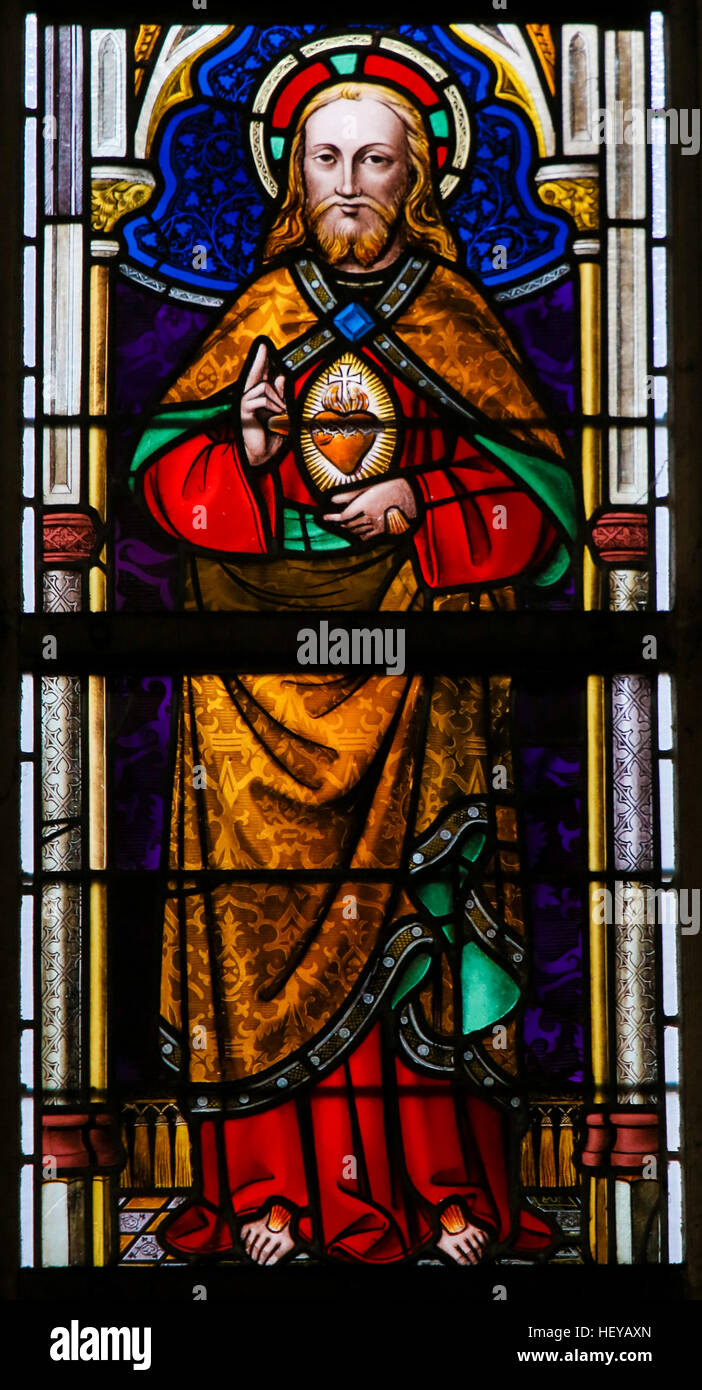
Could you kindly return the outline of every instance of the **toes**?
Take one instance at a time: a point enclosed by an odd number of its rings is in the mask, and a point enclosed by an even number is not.
[[[274,1236],[267,1234],[258,1246],[256,1254],[257,1261],[263,1266],[266,1262],[266,1256],[270,1254],[276,1243]]]
[[[456,1243],[457,1249],[463,1252],[468,1263],[475,1265],[478,1263],[478,1257],[474,1251],[469,1238],[466,1234],[463,1234]]]
[[[473,1244],[473,1248],[477,1250],[478,1254],[481,1256],[489,1241],[488,1233],[480,1228],[475,1227],[471,1227],[467,1233]]]
[[[249,1254],[253,1259],[258,1260],[259,1256],[259,1252],[262,1246],[266,1241],[266,1234],[265,1230],[259,1230],[256,1234],[254,1239],[249,1249]]]
[[[280,1233],[270,1231],[263,1220],[243,1224],[240,1230],[240,1235],[244,1248],[250,1259],[262,1266],[274,1264],[291,1248],[293,1243],[285,1231]]]
[[[251,1258],[255,1258],[255,1250],[257,1242],[261,1239],[263,1233],[257,1223],[253,1223],[246,1228],[246,1234],[244,1238],[244,1245],[247,1252]],[[242,1229],[242,1236],[245,1234]]]
[[[464,1253],[460,1239],[453,1236],[444,1235],[439,1242],[439,1249],[457,1263],[464,1265],[469,1263],[468,1253]]]
[[[477,1266],[484,1257],[490,1238],[490,1233],[472,1223],[468,1223],[463,1231],[454,1235],[449,1235],[444,1232],[438,1243],[440,1249],[451,1257],[459,1264]]]
[[[267,1266],[270,1266],[277,1262],[280,1255],[282,1242],[279,1238],[271,1240],[268,1244],[265,1257],[261,1259],[261,1263]]]

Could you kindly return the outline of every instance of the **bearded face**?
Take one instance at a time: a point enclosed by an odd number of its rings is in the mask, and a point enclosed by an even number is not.
[[[308,229],[326,260],[333,266],[352,258],[365,269],[381,258],[397,227],[399,210],[403,200],[402,192],[398,192],[389,204],[367,196],[357,204],[352,216],[345,213],[334,196],[323,200],[305,214]]]
[[[312,113],[305,128],[304,180],[306,196],[304,218],[308,230],[328,263],[369,267],[382,259],[402,235],[402,208],[409,181],[408,149],[404,125],[391,109],[369,97],[358,101],[340,99]]]

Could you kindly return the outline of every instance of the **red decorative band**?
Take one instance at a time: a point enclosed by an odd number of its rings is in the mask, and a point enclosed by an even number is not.
[[[43,515],[43,557],[45,562],[52,564],[81,561],[87,558],[94,549],[97,539],[96,531],[92,518],[86,514],[75,512],[54,512]]]
[[[92,1118],[86,1113],[65,1113],[57,1111],[45,1113],[42,1118],[42,1153],[44,1164],[53,1158],[57,1171],[114,1167],[122,1163],[124,1156],[116,1122],[110,1114],[98,1114]]]
[[[615,1129],[615,1140],[610,1157],[611,1166],[615,1168],[642,1169],[652,1158],[656,1159],[659,1151],[658,1118],[655,1113],[627,1112],[612,1113],[610,1120]]]
[[[42,1157],[44,1166],[53,1159],[58,1169],[86,1168],[90,1166],[90,1159],[84,1136],[84,1126],[88,1124],[90,1117],[86,1114],[71,1114],[53,1113],[44,1115],[42,1119]]]
[[[641,511],[623,511],[601,514],[592,531],[593,542],[601,558],[606,562],[624,564],[645,561],[648,555],[648,521],[646,513]]]
[[[656,1159],[659,1151],[658,1117],[655,1112],[629,1111],[623,1110],[608,1115],[600,1112],[590,1113],[586,1118],[586,1134],[581,1156],[581,1166],[592,1171],[605,1172],[612,1169],[643,1170],[651,1159]]]
[[[601,1168],[607,1166],[607,1158],[611,1140],[610,1128],[605,1114],[596,1112],[586,1116],[586,1131],[584,1144],[581,1156],[581,1162],[584,1167],[591,1168]]]

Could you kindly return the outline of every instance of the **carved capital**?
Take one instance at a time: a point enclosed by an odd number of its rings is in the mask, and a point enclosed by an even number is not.
[[[537,189],[540,199],[548,206],[553,206],[566,213],[573,219],[578,231],[596,231],[599,225],[599,186],[596,178],[592,177],[566,178],[560,177],[556,179],[548,179],[537,184]]]
[[[659,1150],[658,1117],[655,1112],[632,1109],[612,1113],[594,1112],[587,1115],[585,1137],[580,1159],[582,1166],[593,1174],[616,1170],[624,1170],[640,1174],[652,1157],[657,1158]]]
[[[147,170],[114,167],[95,167],[92,172],[91,191],[91,223],[95,231],[109,233],[123,216],[134,212],[148,201],[155,186],[155,180]]]

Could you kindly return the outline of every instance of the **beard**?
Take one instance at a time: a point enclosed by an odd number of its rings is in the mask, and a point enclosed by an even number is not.
[[[355,226],[348,218],[340,219],[337,210],[339,200],[336,196],[324,200],[306,214],[307,225],[325,259],[333,266],[352,257],[366,269],[378,260],[388,245],[397,227],[399,210],[404,195],[400,191],[391,204],[382,204],[370,197],[364,196],[361,205],[366,213],[363,226]],[[344,228],[338,225],[341,219],[348,224]]]

